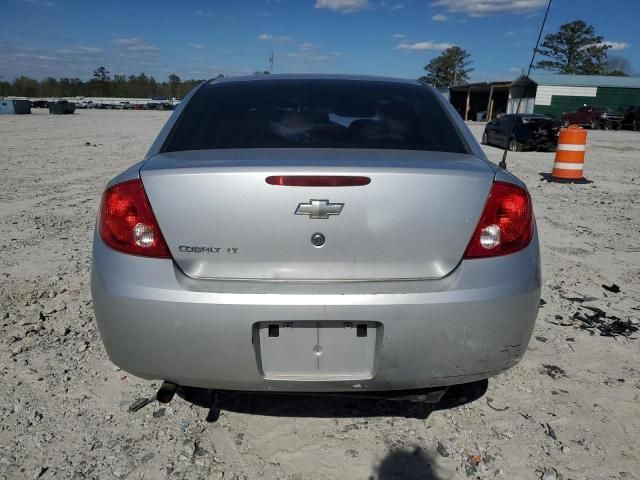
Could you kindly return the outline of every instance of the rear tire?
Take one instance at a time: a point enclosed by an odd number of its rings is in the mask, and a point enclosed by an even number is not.
[[[523,151],[523,145],[514,138],[509,141],[508,148],[511,151],[515,152],[519,152]]]
[[[636,131],[640,131],[640,120],[634,120],[632,126],[633,130]]]

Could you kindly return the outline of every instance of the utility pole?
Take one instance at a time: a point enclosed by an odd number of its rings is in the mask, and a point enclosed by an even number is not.
[[[274,52],[272,49],[269,59],[269,71],[270,73],[274,73]]]

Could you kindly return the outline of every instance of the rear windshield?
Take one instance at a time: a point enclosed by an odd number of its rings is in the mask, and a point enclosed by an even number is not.
[[[204,85],[188,103],[166,142],[163,151],[173,151],[240,148],[336,148],[425,150],[466,153],[465,146],[458,132],[431,90],[425,86],[377,81],[331,80],[273,80],[234,82]]]

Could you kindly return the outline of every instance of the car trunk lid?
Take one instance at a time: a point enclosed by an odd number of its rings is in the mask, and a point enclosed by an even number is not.
[[[461,260],[482,211],[495,174],[485,162],[471,155],[407,150],[293,149],[230,149],[176,152],[157,155],[145,163],[141,175],[146,192],[175,262],[185,274],[193,278],[283,280],[371,280],[441,278],[451,272]],[[266,178],[285,175],[369,177],[367,185],[332,187],[284,186],[268,184]],[[318,247],[315,234],[321,234],[325,241]],[[322,215],[327,208],[332,214]]]

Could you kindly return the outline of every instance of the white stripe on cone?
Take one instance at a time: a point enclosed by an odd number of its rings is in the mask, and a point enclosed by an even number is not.
[[[578,163],[555,162],[554,167],[554,169],[576,170],[583,170],[583,168],[584,164]]]
[[[585,151],[585,145],[573,144],[558,144],[557,146],[557,150],[570,151]]]

